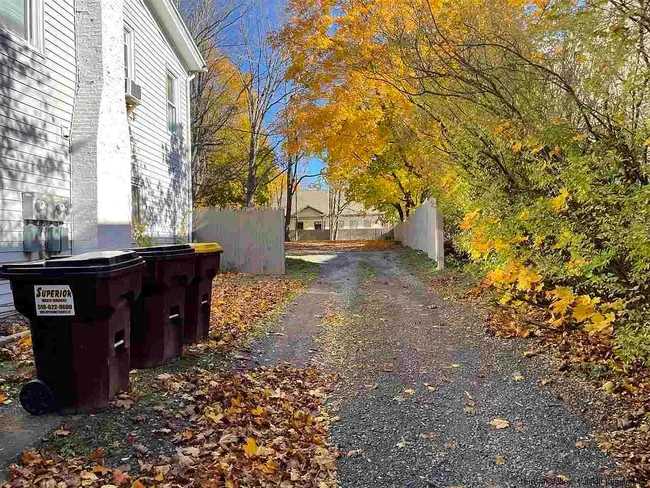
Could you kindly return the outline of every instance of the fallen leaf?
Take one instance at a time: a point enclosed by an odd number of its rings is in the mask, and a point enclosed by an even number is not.
[[[248,457],[252,457],[256,456],[258,451],[258,447],[255,439],[251,438],[247,438],[246,444],[244,450],[246,456]]]
[[[495,460],[495,464],[499,466],[505,464],[505,460],[503,456],[496,456]]]
[[[535,356],[537,353],[536,351],[532,350],[528,350],[523,352],[524,357],[528,357],[527,358]]]
[[[66,437],[70,435],[71,432],[62,427],[61,427],[54,432],[56,436],[62,437]]]
[[[413,395],[415,394],[415,390],[410,388],[409,389],[405,389],[404,392],[404,393],[409,395]]]
[[[476,407],[473,405],[465,405],[463,408],[464,413],[465,413],[472,416],[475,415],[476,415]]]
[[[114,405],[119,408],[130,409],[133,405],[133,400],[126,398],[121,398],[123,399],[119,399],[115,400]]]
[[[97,462],[105,458],[105,449],[101,447],[99,447],[91,452],[89,456],[89,459],[93,461]]]
[[[586,447],[587,445],[588,444],[584,441],[580,440],[575,443],[576,447],[577,447],[581,449]]]
[[[439,435],[437,432],[430,432],[428,433],[420,433],[419,436],[420,438],[425,439],[436,439],[440,436]]]
[[[522,432],[526,430],[528,428],[521,422],[516,422],[514,426],[516,431],[518,432]]]
[[[521,373],[517,372],[513,374],[512,379],[516,382],[520,382],[525,380],[525,378]]]
[[[116,470],[113,470],[113,482],[115,485],[120,486],[125,483],[130,479],[130,476],[126,473],[118,469],[114,469]]]
[[[401,441],[396,444],[396,448],[397,447],[401,449],[406,447],[407,446],[407,442],[403,439]]]
[[[492,426],[497,429],[504,429],[509,427],[510,423],[506,420],[499,418],[494,418],[488,423]]]
[[[567,476],[563,474],[557,474],[557,478],[563,482],[563,483],[567,483],[568,482],[570,478]]]

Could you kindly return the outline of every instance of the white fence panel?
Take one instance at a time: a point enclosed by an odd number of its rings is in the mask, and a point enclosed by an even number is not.
[[[444,223],[442,214],[438,209],[434,201],[428,200],[416,210],[407,221],[399,224],[394,229],[394,236],[395,240],[400,242],[404,245],[427,253],[430,259],[435,260],[439,269],[444,269]]]
[[[193,237],[195,242],[219,242],[225,250],[222,256],[222,269],[228,269],[246,273],[259,274],[280,275],[285,273],[284,222],[283,210],[265,209],[234,211],[230,210],[200,211],[195,212]]]

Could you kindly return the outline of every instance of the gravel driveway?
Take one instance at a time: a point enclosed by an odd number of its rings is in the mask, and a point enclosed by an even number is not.
[[[442,298],[402,268],[394,252],[345,252],[331,255],[310,255],[303,258],[323,263],[323,273],[310,290],[291,306],[275,332],[253,345],[251,360],[264,365],[287,361],[302,367],[310,362],[341,376],[330,402],[339,419],[332,427],[332,442],[342,451],[338,464],[341,487],[502,487],[571,486],[580,487],[627,486],[609,474],[615,472],[615,464],[595,446],[588,421],[570,412],[542,383],[540,376],[526,368],[526,359],[506,342],[488,336],[471,306]]]

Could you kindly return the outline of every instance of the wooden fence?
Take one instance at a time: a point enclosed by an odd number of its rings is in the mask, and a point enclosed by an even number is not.
[[[284,216],[282,210],[266,209],[237,211],[225,210],[214,210],[196,211],[194,220],[193,235],[194,242],[219,242],[225,250],[222,256],[222,269],[227,269],[245,273],[279,275],[285,273]]]

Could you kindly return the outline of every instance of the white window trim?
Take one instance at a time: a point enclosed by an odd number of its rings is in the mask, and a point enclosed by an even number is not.
[[[27,24],[28,37],[27,39],[20,35],[0,25],[0,30],[8,36],[15,42],[29,48],[39,54],[44,56],[44,0],[30,0],[26,2],[27,8],[26,16],[28,25]]]
[[[166,119],[168,133],[171,135],[179,135],[179,117],[180,113],[179,92],[179,77],[175,72],[168,68],[166,71],[165,79]],[[175,109],[175,116],[174,127],[172,130],[169,118],[169,107],[170,101],[167,92],[167,77],[171,77],[173,81],[174,90],[172,103]]]
[[[128,64],[129,62],[128,70],[130,75],[128,79],[135,82],[136,81],[135,50],[135,32],[133,28],[125,22],[124,27],[124,32],[128,35],[129,39],[129,43]]]

